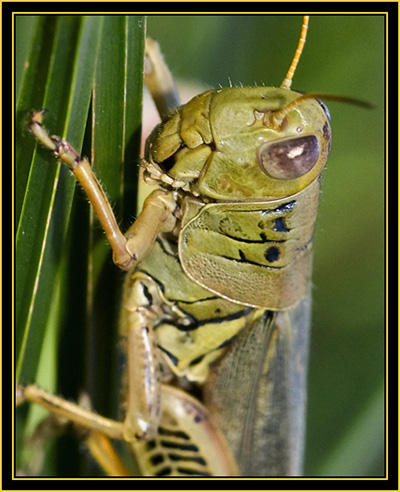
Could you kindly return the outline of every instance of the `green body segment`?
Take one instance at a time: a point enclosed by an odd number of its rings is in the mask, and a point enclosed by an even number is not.
[[[201,384],[207,379],[210,364],[221,356],[227,341],[231,339],[254,318],[253,310],[249,307],[234,303],[211,293],[188,278],[182,269],[177,252],[167,251],[164,238],[159,238],[150,253],[140,265],[134,275],[135,280],[140,281],[151,293],[152,308],[159,311],[154,327],[158,347],[173,374]]]
[[[312,237],[317,211],[320,183],[317,179],[306,191],[302,191],[288,198],[269,201],[216,203],[205,205],[201,211],[183,227],[180,235],[179,252],[183,268],[188,276],[207,289],[235,302],[250,306],[274,310],[285,309],[297,303],[307,292],[311,276],[312,246]]]

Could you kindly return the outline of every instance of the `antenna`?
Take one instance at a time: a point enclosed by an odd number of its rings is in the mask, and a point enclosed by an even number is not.
[[[303,50],[305,44],[308,27],[309,20],[309,16],[304,16],[302,28],[298,45],[293,59],[290,67],[280,87],[284,89],[290,89],[292,83],[292,79],[294,75],[297,65]]]
[[[304,93],[290,102],[280,109],[268,112],[264,118],[264,123],[267,127],[276,129],[280,127],[286,115],[301,102],[307,99],[322,99],[348,103],[360,106],[371,110],[374,107],[369,103],[362,100],[350,97],[336,95],[323,93]]]

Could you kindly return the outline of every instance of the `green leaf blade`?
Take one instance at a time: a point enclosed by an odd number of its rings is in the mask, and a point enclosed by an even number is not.
[[[30,110],[45,107],[49,110],[44,119],[44,125],[50,133],[65,137],[79,151],[84,146],[83,155],[94,156],[97,163],[105,169],[104,182],[113,203],[120,204],[125,176],[126,145],[131,143],[130,135],[140,135],[144,33],[143,17],[103,16],[40,16],[32,19],[28,39],[35,39],[37,48],[30,50],[25,46],[18,51],[24,59],[18,65],[26,68],[20,74],[17,110],[18,124],[16,155],[17,200],[18,204],[16,243],[16,329],[17,379],[24,384],[35,382],[68,398],[77,398],[77,388],[86,387],[85,376],[79,372],[84,365],[92,362],[90,352],[85,354],[85,347],[90,346],[92,333],[84,334],[90,311],[90,289],[97,291],[96,282],[105,281],[102,275],[89,276],[88,247],[94,248],[93,264],[100,273],[105,263],[112,266],[110,249],[96,219],[93,227],[100,240],[90,243],[89,206],[81,191],[75,192],[75,179],[65,165],[58,164],[49,151],[36,143],[26,130],[24,124]],[[47,474],[56,476],[82,473],[76,467],[81,459],[78,453],[70,453],[64,445],[60,447],[66,454],[59,461],[53,460],[54,450],[43,459],[47,463],[54,461],[53,465],[45,468]],[[107,116],[101,111],[97,112],[101,130],[98,138],[96,124],[87,119],[95,113],[90,108],[92,90],[96,79],[101,83],[105,105],[111,107],[112,136]],[[37,405],[29,406],[29,415],[19,426],[20,435],[26,422],[31,432],[40,417]],[[114,53],[103,65],[98,61],[104,57],[104,46],[112,45],[113,36],[122,37],[124,41],[114,46]],[[116,72],[110,70],[117,51],[122,49],[124,59]],[[127,77],[128,54],[135,59],[134,78]],[[19,454],[16,467],[24,469],[26,462]],[[118,313],[117,288],[114,307],[109,308],[114,315]],[[136,149],[129,159],[137,166],[138,154]],[[125,105],[131,107],[135,117],[127,117]],[[110,23],[118,20],[119,28],[110,31]],[[118,103],[109,95],[110,91],[116,92]],[[137,39],[127,47],[126,38]],[[108,349],[115,349],[108,337]],[[135,93],[133,104],[127,99]],[[142,24],[138,35],[136,24]],[[116,210],[118,218],[121,211],[119,205]],[[48,44],[41,42],[48,35]],[[100,316],[94,312],[94,320]],[[100,76],[99,70],[107,72]],[[102,252],[96,253],[99,245]],[[131,189],[137,185],[131,182]]]

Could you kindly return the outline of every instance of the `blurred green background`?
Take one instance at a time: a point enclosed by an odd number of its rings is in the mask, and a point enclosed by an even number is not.
[[[320,92],[355,97],[369,102],[375,107],[369,110],[343,103],[327,102],[332,117],[333,145],[330,159],[324,174],[319,216],[315,236],[313,287],[313,317],[310,362],[307,444],[305,474],[311,476],[382,476],[384,472],[384,399],[385,350],[384,295],[384,57],[384,16],[317,15],[311,17],[307,42],[293,82],[293,89],[309,92]],[[234,15],[206,16],[166,15],[147,17],[147,34],[158,40],[173,74],[181,81],[204,89],[221,86],[262,84],[279,86],[287,72],[298,42],[302,18],[296,15]],[[72,338],[72,347],[62,349],[70,379],[78,363],[77,338]],[[27,146],[33,147],[33,139],[23,131],[18,137],[23,149]],[[19,34],[29,39],[30,19],[26,18]],[[47,125],[54,132],[60,132],[51,121],[58,109],[52,109]],[[17,84],[23,73],[23,63],[16,63]],[[40,102],[22,104],[24,114]],[[57,391],[70,398],[77,397],[63,387]],[[38,152],[47,167],[50,161],[45,152]],[[20,46],[20,62],[25,58],[23,37]],[[95,373],[96,384],[103,386],[102,375]],[[103,273],[101,277],[109,291],[109,277]],[[101,403],[95,402],[95,409],[104,414]],[[113,351],[116,346],[108,341],[108,350]],[[74,336],[78,337],[79,327],[74,325]],[[32,91],[33,97],[41,89],[35,86]],[[74,468],[69,464],[68,472],[74,474]],[[32,373],[30,382],[37,380]],[[149,111],[145,103],[144,115]],[[76,251],[72,257],[76,264]]]
[[[370,102],[374,107],[370,111],[352,105],[327,101],[332,120],[333,142],[331,156],[323,176],[323,185],[315,238],[313,289],[313,315],[309,378],[308,426],[305,475],[349,476],[378,476],[384,474],[384,373],[385,369],[384,276],[384,181],[385,170],[384,149],[384,17],[361,15],[311,15],[306,45],[292,84],[293,89],[309,92],[320,92],[354,97]],[[301,16],[223,15],[219,16],[148,16],[148,35],[159,41],[167,62],[176,77],[208,87],[263,84],[279,86],[285,76],[297,46],[302,20]]]

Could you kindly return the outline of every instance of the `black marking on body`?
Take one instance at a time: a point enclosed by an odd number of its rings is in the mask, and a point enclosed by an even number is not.
[[[202,302],[206,302],[212,300],[218,299],[221,297],[217,296],[209,296],[211,297],[207,297],[200,299],[198,299],[193,301],[189,301],[178,299],[168,299],[170,300],[177,301],[175,302],[188,305],[197,304],[198,304]]]
[[[274,267],[269,265],[265,265],[257,262],[251,261],[247,259],[241,259],[224,256],[221,255],[220,257],[232,262],[237,263],[246,263],[252,265],[258,266],[262,268],[277,270],[284,268],[282,267]]]
[[[151,462],[153,466],[156,466],[164,462],[165,461],[164,456],[160,453],[153,455],[150,459]]]
[[[175,430],[167,429],[163,427],[159,427],[158,430],[159,435],[166,436],[171,436],[189,441],[190,440],[190,436],[185,432],[180,430]]]
[[[278,232],[290,232],[290,229],[287,228],[285,221],[283,217],[281,217],[274,220],[274,230]]]
[[[270,262],[274,262],[278,260],[280,255],[280,251],[278,247],[272,246],[266,250],[265,255],[266,260]]]
[[[282,243],[286,241],[287,240],[269,240],[264,232],[260,233],[259,237],[262,239],[258,240],[255,240],[243,238],[239,238],[234,236],[232,236],[224,232],[225,233],[219,233],[222,235],[232,240],[247,244],[254,244],[275,243]]]
[[[195,476],[211,476],[211,474],[207,472],[201,472],[195,469],[192,469],[184,467],[178,467],[177,470],[179,473],[185,476],[190,476],[188,475]]]
[[[155,277],[151,274],[145,269],[139,267],[135,270],[138,272],[144,273],[146,275],[159,287],[160,291],[164,294],[165,290],[165,288],[163,284]]]
[[[286,239],[280,240],[268,240],[264,232],[260,233],[260,235],[262,242],[263,243],[285,243],[286,241]]]
[[[166,354],[174,366],[177,366],[179,362],[178,358],[174,356],[174,355],[164,348],[162,346],[158,345],[157,346],[162,352]]]
[[[273,213],[286,213],[292,210],[294,207],[296,203],[296,199],[292,201],[287,203],[279,206],[277,208],[273,209],[262,210],[262,215],[267,215]]]
[[[235,320],[248,315],[254,308],[248,307],[244,308],[244,309],[223,317],[217,318],[211,318],[203,320],[198,320],[198,325],[200,326],[208,324],[218,324],[223,323],[227,321],[230,321]]]
[[[164,440],[161,439],[160,443],[162,447],[170,449],[179,449],[183,451],[186,451],[199,452],[199,448],[196,445],[192,444],[185,444],[183,443]]]
[[[174,258],[178,263],[179,261],[178,253],[174,253],[170,251],[167,250],[164,243],[165,241],[165,239],[164,241],[159,237],[157,237],[156,240],[163,252],[167,255]],[[166,241],[166,242],[170,242],[168,241]]]
[[[193,316],[187,313],[185,318],[170,319],[168,318],[161,319],[152,327],[155,331],[161,326],[165,324],[171,325],[175,327],[178,331],[188,332],[193,331],[205,325],[212,324],[216,325],[235,320],[247,316],[251,312],[253,308],[247,307],[243,309],[225,316],[203,319],[205,320],[198,320]],[[172,355],[165,351],[171,359],[177,359]],[[190,319],[189,323],[185,322],[185,320]]]
[[[146,449],[147,451],[151,451],[156,448],[156,441],[153,439],[149,441],[146,444]]]
[[[145,296],[147,300],[149,305],[151,306],[153,303],[153,297],[150,292],[147,286],[143,283],[141,283],[143,291],[143,293]]]
[[[204,458],[203,458],[199,456],[188,456],[182,455],[175,453],[170,453],[169,452],[168,457],[171,461],[184,461],[196,463],[204,466],[207,464]]]
[[[202,355],[192,360],[189,364],[189,366],[193,366],[198,364],[201,363],[201,362],[204,358],[206,354],[202,354]]]
[[[148,460],[155,469],[153,474],[158,477],[169,476],[211,476],[206,456],[202,456],[200,449],[192,439],[191,436],[176,426],[171,427],[159,427],[157,438],[149,442],[146,447],[149,454]]]
[[[329,141],[331,137],[330,132],[329,124],[326,121],[325,123],[322,130],[323,134],[323,138],[324,137],[326,141]]]

